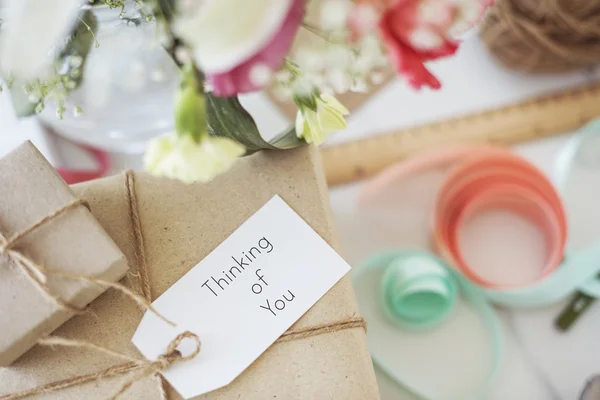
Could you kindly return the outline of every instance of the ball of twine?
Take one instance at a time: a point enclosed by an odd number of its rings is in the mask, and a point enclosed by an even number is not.
[[[482,24],[480,35],[493,54],[506,66],[519,71],[544,73],[549,72],[562,72],[592,65],[600,62],[600,0],[496,0],[496,4],[490,9]]]

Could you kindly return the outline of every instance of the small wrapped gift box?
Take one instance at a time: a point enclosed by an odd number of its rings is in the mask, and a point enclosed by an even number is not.
[[[76,186],[76,192],[89,202],[94,214],[128,257],[133,273],[123,282],[151,299],[157,298],[206,256],[277,193],[325,240],[334,246],[333,225],[329,210],[327,189],[317,148],[307,147],[281,152],[262,152],[242,159],[229,171],[209,184],[184,185],[178,182],[130,173]],[[340,281],[252,365],[228,386],[199,397],[203,399],[280,399],[291,400],[322,399],[367,400],[380,399],[367,346],[364,327],[361,323],[349,277]],[[123,383],[138,375],[134,384],[119,398],[152,400],[164,399],[161,378],[156,375],[144,377],[137,364],[86,348],[70,347],[55,349],[37,346],[11,367],[0,369],[0,399],[31,398],[105,400],[115,394]],[[140,355],[130,341],[143,315],[143,310],[117,292],[109,290],[90,305],[92,313],[77,316],[57,330],[56,336],[88,342],[139,359]],[[173,389],[164,383],[168,399],[181,399]],[[140,276],[147,276],[150,285],[145,289],[138,283]],[[177,368],[186,368],[183,362]]]
[[[82,309],[106,289],[83,280],[59,276],[58,272],[101,279],[113,282],[120,280],[128,270],[127,261],[124,255],[81,201],[77,198],[52,167],[29,141],[25,143],[0,160],[0,295],[0,366],[7,366],[34,346],[40,337],[49,334],[74,315],[73,310]]]

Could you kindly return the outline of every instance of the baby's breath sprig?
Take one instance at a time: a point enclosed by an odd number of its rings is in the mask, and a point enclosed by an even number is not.
[[[70,92],[77,88],[81,82],[86,59],[91,48],[99,45],[95,32],[98,26],[96,18],[91,10],[87,9],[78,18],[79,22],[68,37],[52,64],[46,76],[27,82],[20,81],[15,82],[10,78],[5,80],[6,88],[10,90],[13,106],[17,115],[22,117],[37,113],[41,113],[49,103],[56,104],[56,115],[62,119],[67,109],[66,103]],[[73,114],[81,114],[81,108],[73,109]]]
[[[44,110],[47,103],[53,101],[56,105],[56,114],[61,120],[67,110],[66,101],[69,93],[75,85],[74,77],[68,73],[59,73],[59,67],[55,64],[52,75],[48,78],[44,80],[37,80],[33,82],[22,85],[23,92],[27,95],[27,99],[30,103],[35,104],[34,112],[40,113]],[[77,71],[77,69],[71,69],[69,72]]]
[[[388,61],[382,44],[376,36],[366,36],[356,41],[352,40],[346,30],[322,29],[317,26],[307,23],[302,23],[303,28],[323,41],[320,45],[312,41],[309,45],[298,47],[290,56],[290,62],[285,65],[283,71],[279,73],[278,83],[284,92],[291,86],[286,77],[289,72],[289,65],[295,65],[297,71],[302,71],[303,80],[318,88],[322,92],[332,94],[336,93],[341,94],[349,91],[356,92],[366,92],[370,84],[380,84],[384,76],[383,70],[387,67]],[[298,80],[298,73],[294,77],[294,81]]]
[[[278,74],[277,85],[284,98],[290,96],[289,89],[294,89],[300,81],[300,88],[315,87],[324,93],[333,94],[341,94],[349,91],[356,92],[366,92],[371,84],[379,84],[386,77],[384,72],[388,65],[384,47],[378,37],[374,35],[367,35],[361,38],[353,38],[349,31],[347,22],[352,3],[345,0],[328,0],[322,5],[320,19],[316,22],[310,22],[304,21],[301,25],[303,29],[310,33],[312,37],[309,44],[298,46],[293,53],[289,55],[290,60]],[[302,73],[290,74],[290,65],[294,65],[296,70]]]
[[[283,99],[290,99],[299,95],[309,94],[314,91],[314,87],[310,81],[305,75],[299,66],[290,58],[285,58],[282,68],[274,75],[277,83],[275,87],[275,94]]]
[[[104,5],[112,9],[120,9],[119,18],[123,19],[134,20],[144,20],[147,22],[154,20],[154,15],[150,12],[147,11],[148,7],[143,0],[90,0],[90,3],[93,5],[99,4]],[[134,6],[136,17],[128,16],[127,7],[128,3]]]
[[[98,48],[100,44],[99,43],[93,29],[92,28],[83,18],[78,16],[78,18],[80,22],[86,29],[92,37],[93,38],[94,48]],[[69,40],[73,39],[71,35],[68,39]]]
[[[101,3],[106,5],[107,6],[112,9],[120,8],[121,10],[119,16],[120,18],[124,18],[126,14],[125,13],[125,1],[113,0],[101,0]]]

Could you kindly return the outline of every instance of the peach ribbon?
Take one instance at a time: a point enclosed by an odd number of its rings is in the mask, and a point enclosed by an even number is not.
[[[487,288],[505,288],[511,286],[501,285],[483,277],[466,261],[458,242],[458,236],[468,219],[478,213],[491,209],[502,209],[510,211],[531,221],[543,232],[547,245],[547,251],[545,264],[538,279],[542,279],[551,274],[560,266],[566,244],[567,232],[566,215],[559,196],[548,179],[532,164],[508,151],[493,149],[474,153],[462,160],[449,174],[438,193],[435,203],[433,237],[438,252],[472,282]]]

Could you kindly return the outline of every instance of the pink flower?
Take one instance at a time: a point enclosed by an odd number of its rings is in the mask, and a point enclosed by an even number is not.
[[[493,0],[466,0],[462,1],[442,0],[362,0],[357,7],[357,12],[351,17],[350,24],[355,36],[359,36],[372,29],[375,21],[381,38],[385,44],[390,61],[400,74],[407,78],[409,85],[416,89],[427,86],[437,90],[441,87],[439,80],[424,66],[425,62],[452,55],[457,51],[459,43],[457,36],[471,28],[481,17]]]
[[[224,97],[260,90],[269,82],[273,72],[279,68],[288,53],[305,12],[305,0],[294,0],[281,24],[273,31],[269,42],[260,50],[230,70],[218,73],[206,73],[206,79],[214,94]]]

